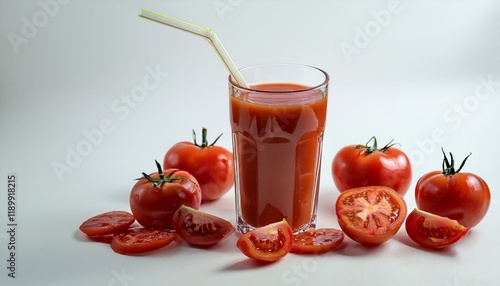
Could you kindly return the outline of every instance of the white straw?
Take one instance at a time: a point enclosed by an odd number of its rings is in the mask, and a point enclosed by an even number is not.
[[[241,87],[249,88],[242,76],[220,41],[216,34],[210,29],[194,25],[186,22],[151,11],[146,9],[142,9],[140,15],[142,17],[173,27],[198,35],[203,37],[209,40],[217,52],[232,76]]]

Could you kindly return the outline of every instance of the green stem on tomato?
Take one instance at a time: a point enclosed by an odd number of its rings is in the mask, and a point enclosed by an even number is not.
[[[442,164],[443,175],[447,176],[451,176],[457,173],[459,173],[464,166],[467,160],[471,155],[473,153],[469,153],[469,155],[465,157],[461,164],[457,170],[455,170],[454,165],[455,164],[453,156],[451,152],[449,152],[450,157],[449,161],[443,148],[441,148],[444,158]]]
[[[185,180],[185,178],[177,177],[172,177],[173,174],[177,171],[179,171],[176,169],[172,170],[165,178],[161,165],[155,160],[156,165],[158,170],[158,178],[154,178],[143,172],[142,173],[143,177],[137,179],[137,180],[146,179],[150,182],[153,183],[154,187],[159,188],[164,184],[162,183],[170,183],[176,181],[181,181]]]
[[[389,148],[400,143],[391,143],[395,140],[393,139],[383,147],[379,149],[378,150],[377,140],[375,136],[372,136],[367,142],[365,145],[361,145],[361,144],[355,146],[356,149],[363,149],[368,153],[370,154],[378,151],[383,152],[384,152]],[[372,140],[373,140],[373,143],[370,147],[369,145]]]
[[[198,146],[196,147],[204,148],[210,146],[214,146],[219,139],[223,134],[222,133],[215,139],[213,143],[209,144],[207,138],[207,129],[203,127],[202,130],[202,140],[201,145],[197,143],[196,138],[196,134],[194,130],[192,130],[192,134],[194,145]]]

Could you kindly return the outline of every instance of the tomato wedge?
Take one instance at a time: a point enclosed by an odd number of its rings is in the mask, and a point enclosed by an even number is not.
[[[124,211],[112,211],[103,213],[90,218],[81,224],[79,228],[82,232],[91,237],[110,235],[119,232],[126,230],[135,221],[134,217],[131,213]]]
[[[341,193],[337,199],[335,207],[339,225],[346,235],[355,241],[367,245],[375,245],[383,243],[393,237],[401,227],[405,220],[407,212],[407,207],[403,197],[391,188],[383,186],[369,186],[357,188],[347,190]]]
[[[287,255],[290,251],[293,243],[293,231],[287,222],[284,219],[283,221],[270,224],[250,231],[242,235],[237,242],[237,246],[243,254],[250,258],[261,261],[265,261],[272,262],[280,259]]]
[[[441,249],[450,246],[465,237],[470,229],[462,225],[458,221],[420,210],[414,209],[407,217],[405,226],[408,236],[415,242],[421,246],[427,248]]]
[[[324,228],[314,229],[312,228],[305,231],[298,233],[294,235],[294,241],[290,252],[300,254],[317,254],[326,252],[334,249],[340,245],[343,241],[344,237],[344,233],[340,230],[331,228]]]
[[[235,227],[228,221],[216,216],[183,205],[174,213],[173,220],[173,227],[177,234],[188,243],[195,245],[212,245],[225,239],[235,231]]]
[[[176,234],[174,232],[142,228],[132,228],[114,235],[111,243],[111,247],[116,253],[125,254],[141,253],[161,248],[171,243],[176,238]]]

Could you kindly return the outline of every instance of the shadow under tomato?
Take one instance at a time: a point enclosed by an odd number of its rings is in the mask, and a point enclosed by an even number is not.
[[[398,233],[393,239],[394,240],[400,242],[400,243],[412,248],[430,253],[434,253],[439,255],[451,257],[455,257],[457,254],[456,250],[454,249],[454,245],[447,247],[439,249],[430,248],[426,248],[421,246],[415,242],[407,235]]]
[[[279,262],[279,260],[274,262],[258,261],[253,259],[247,258],[247,259],[228,265],[222,268],[221,271],[239,271],[252,269],[256,269],[269,266]]]
[[[349,241],[344,241],[343,246],[337,250],[334,250],[341,255],[350,256],[364,256],[373,255],[382,252],[385,247],[386,249],[386,244],[387,242],[377,245],[364,245],[351,240],[347,240]]]

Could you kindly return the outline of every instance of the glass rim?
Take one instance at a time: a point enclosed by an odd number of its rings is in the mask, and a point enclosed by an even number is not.
[[[228,82],[233,86],[239,89],[244,90],[248,92],[260,92],[281,94],[286,93],[297,93],[304,92],[317,89],[328,85],[330,77],[328,73],[322,69],[311,65],[298,64],[288,63],[271,63],[267,64],[257,64],[244,67],[238,70],[241,71],[248,69],[267,66],[289,66],[309,68],[318,71],[324,75],[324,80],[319,84],[309,87],[301,89],[293,90],[266,90],[244,87],[238,84],[234,79],[232,75],[228,75]]]

